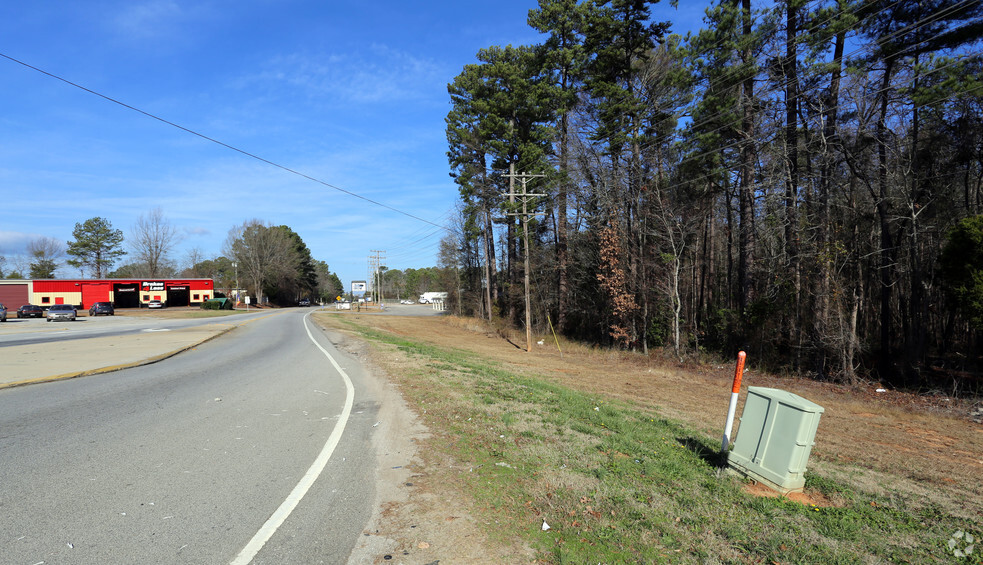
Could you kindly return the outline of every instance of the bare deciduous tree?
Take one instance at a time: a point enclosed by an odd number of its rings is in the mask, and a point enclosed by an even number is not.
[[[198,246],[189,249],[186,255],[186,259],[189,267],[185,271],[193,277],[202,277],[199,266],[205,259],[204,251]]]
[[[132,229],[130,244],[134,256],[145,265],[148,277],[157,277],[162,275],[166,267],[170,266],[169,254],[180,239],[177,230],[165,217],[161,208],[157,207],[150,211],[146,216],[141,215]]]
[[[226,255],[237,262],[240,275],[245,279],[256,296],[258,302],[262,302],[265,284],[281,280],[289,273],[296,271],[297,262],[292,243],[286,232],[273,226],[267,225],[257,219],[253,219],[231,229],[226,240]]]
[[[59,259],[65,254],[65,246],[61,241],[53,238],[43,236],[33,240],[28,244],[27,249],[30,259],[30,277],[33,279],[47,279],[54,278],[57,269],[59,265]]]

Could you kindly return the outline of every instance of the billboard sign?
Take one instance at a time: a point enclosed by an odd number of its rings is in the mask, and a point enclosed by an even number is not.
[[[351,286],[351,291],[353,295],[357,297],[362,296],[366,293],[367,289],[367,284],[365,280],[361,281],[352,281]]]

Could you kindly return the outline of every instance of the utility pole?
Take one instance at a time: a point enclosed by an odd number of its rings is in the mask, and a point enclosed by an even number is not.
[[[376,287],[376,299],[381,306],[383,298],[383,293],[381,275],[380,269],[383,265],[385,258],[384,254],[387,253],[383,250],[369,250],[376,255],[369,257],[370,265],[373,270],[371,274],[373,282]]]
[[[529,217],[543,214],[528,211],[528,205],[530,198],[545,197],[545,194],[527,193],[527,183],[528,179],[546,177],[542,174],[514,173],[514,169],[510,168],[510,190],[509,195],[510,203],[514,203],[517,196],[522,202],[522,212],[508,213],[508,215],[519,216],[522,222],[523,230],[524,256],[524,279],[525,301],[525,320],[527,343],[526,351],[531,352],[532,339],[531,330],[530,272],[530,262],[528,225]],[[515,194],[513,181],[517,178],[521,183],[521,193]]]

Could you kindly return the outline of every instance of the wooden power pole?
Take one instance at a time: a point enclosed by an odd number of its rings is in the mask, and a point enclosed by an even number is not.
[[[527,211],[530,198],[545,197],[545,194],[535,194],[527,192],[527,180],[546,176],[542,174],[535,174],[521,173],[517,174],[510,172],[510,191],[509,196],[512,203],[517,196],[522,202],[522,212],[509,213],[508,215],[519,216],[522,222],[523,228],[524,260],[525,319],[527,343],[526,351],[530,352],[532,348],[531,321],[530,280],[530,250],[528,227],[529,217],[542,214]],[[517,178],[521,183],[521,193],[515,194],[512,181]]]

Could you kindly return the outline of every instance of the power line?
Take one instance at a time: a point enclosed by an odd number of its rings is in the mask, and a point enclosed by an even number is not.
[[[845,61],[865,51],[873,52],[880,44],[906,33],[910,33],[971,5],[978,4],[980,0],[961,0],[959,3],[944,10],[930,14],[904,27],[861,46],[854,50],[842,56],[841,60]],[[825,20],[816,23],[798,34],[797,43],[801,41],[821,25],[829,22],[838,17],[851,13],[853,9],[859,8],[861,4],[856,4],[841,13],[835,13]],[[691,131],[708,124],[712,124],[717,119],[725,116],[726,112],[722,111],[710,115],[701,117],[701,121],[687,126]],[[734,88],[749,77],[745,75],[740,75],[731,78],[731,82],[723,81],[719,84],[713,85],[718,89],[724,91]],[[867,20],[899,3],[900,0],[866,15],[864,19],[859,20],[847,31],[856,31]],[[792,78],[781,82],[777,82],[764,92],[776,92],[789,85]],[[658,124],[681,118],[684,114],[675,114],[659,120]],[[725,123],[712,130],[701,133],[710,134],[718,132],[733,125]],[[694,55],[701,56],[725,41],[721,41]],[[807,92],[800,92],[793,100],[800,100],[808,96]],[[752,77],[760,73],[761,69],[754,65]],[[926,37],[914,45],[919,45],[932,39]],[[677,137],[680,132],[676,131],[672,134]]]
[[[385,209],[392,211],[418,221],[442,228],[445,227],[420,217],[337,186],[236,147],[188,128],[86,87],[0,52],[1,57],[76,88],[180,130],[282,170]]]

